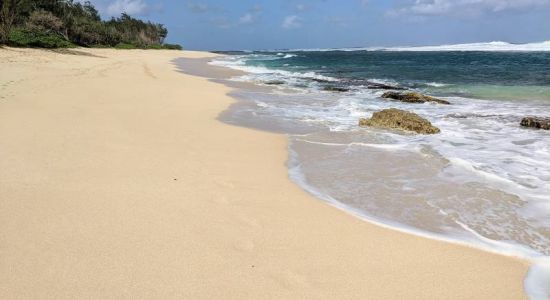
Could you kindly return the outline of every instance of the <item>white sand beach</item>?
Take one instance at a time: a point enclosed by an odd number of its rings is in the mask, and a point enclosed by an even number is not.
[[[232,102],[226,86],[178,72],[173,60],[179,57],[208,57],[214,54],[198,52],[91,49],[74,49],[75,55],[32,49],[0,48],[0,299],[525,299],[523,281],[529,266],[529,262],[468,247],[418,237],[370,224],[311,196],[290,181],[285,163],[288,157],[286,136],[227,125],[216,119]]]

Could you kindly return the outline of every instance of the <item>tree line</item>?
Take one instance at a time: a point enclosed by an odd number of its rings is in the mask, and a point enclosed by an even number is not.
[[[89,47],[112,47],[130,49],[134,48],[151,49],[182,49],[179,45],[168,44],[164,42],[169,32],[164,25],[136,19],[125,13],[106,21],[102,20],[97,9],[88,1],[82,3],[71,0],[0,0],[0,44],[23,47],[37,47],[54,48],[78,46]]]

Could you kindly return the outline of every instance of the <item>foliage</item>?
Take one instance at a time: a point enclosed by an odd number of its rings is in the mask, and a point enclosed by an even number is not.
[[[120,17],[111,19],[107,21],[102,21],[97,10],[89,1],[61,0],[0,0],[0,43],[12,43],[17,46],[30,45],[41,47],[37,41],[51,41],[44,44],[67,45],[73,44],[86,47],[111,47],[131,49],[135,48],[146,49],[181,49],[180,45],[163,45],[168,32],[164,25],[140,20],[123,13]],[[64,39],[66,43],[52,42],[60,38]]]
[[[38,31],[34,31],[26,29],[16,29],[11,31],[8,40],[11,45],[19,47],[29,47],[52,48],[65,48],[72,47],[75,46],[68,41],[64,39],[61,35],[54,33],[47,33]]]
[[[120,43],[115,46],[116,49],[143,49],[164,50],[182,50],[182,46],[175,44],[156,44],[144,45],[140,45],[125,43]]]
[[[37,32],[50,33],[60,33],[62,28],[64,24],[63,24],[62,20],[57,17],[50,12],[43,10],[37,10],[32,12],[26,24],[27,29]]]
[[[181,50],[183,49],[181,45],[177,44],[173,44],[166,43],[162,44],[163,48],[163,49],[174,50]]]
[[[109,21],[105,23],[107,27],[112,28],[120,35],[120,39],[122,43],[134,44],[142,47],[153,44],[162,44],[168,32],[166,28],[162,25],[149,22],[145,22],[133,18],[127,14],[123,13],[120,18],[113,18]]]
[[[137,46],[132,44],[126,43],[120,43],[114,46],[116,47],[114,48],[119,49],[137,49]]]
[[[0,0],[0,44],[6,42],[14,24],[18,18],[17,9],[21,4],[22,0]]]

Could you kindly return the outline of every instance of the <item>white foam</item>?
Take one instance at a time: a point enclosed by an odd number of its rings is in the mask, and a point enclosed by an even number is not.
[[[398,86],[399,84],[400,83],[394,80],[389,79],[371,78],[367,81],[374,83],[387,85]]]
[[[383,219],[373,216],[341,202],[319,191],[308,183],[298,161],[296,152],[292,149],[292,141],[288,147],[290,155],[288,172],[291,179],[305,190],[314,196],[329,203],[331,205],[365,221],[381,227],[417,236],[479,249],[496,254],[523,259],[532,263],[528,275],[525,279],[524,286],[526,292],[531,299],[538,300],[550,300],[550,257],[541,255],[535,251],[521,245],[507,242],[502,242],[489,239],[484,237],[463,224],[466,231],[472,235],[468,236],[458,233],[445,235],[429,232],[399,223]]]
[[[387,144],[365,143],[358,142],[346,143],[333,143],[313,141],[308,140],[304,139],[297,138],[294,140],[307,143],[327,146],[350,147],[354,146],[367,147],[388,150],[397,150],[414,151],[418,151],[418,147],[411,147],[407,145],[403,144]]]
[[[246,58],[242,57],[227,57],[220,59],[211,61],[209,64],[217,66],[221,66],[231,68],[237,70],[243,71],[249,73],[259,75],[273,75],[282,77],[284,79],[293,78],[312,79],[335,82],[339,80],[338,79],[331,77],[320,75],[314,72],[306,72],[302,73],[298,72],[292,72],[283,70],[275,69],[270,69],[265,67],[259,66],[247,66],[245,63]]]
[[[386,51],[502,51],[506,52],[515,51],[525,52],[530,51],[550,51],[550,41],[548,41],[537,43],[519,44],[515,44],[499,41],[493,41],[495,42],[481,43],[453,44],[446,45],[432,46],[404,47],[395,47],[385,48]]]
[[[410,46],[388,47],[366,47],[344,48],[326,48],[298,49],[288,50],[292,52],[317,52],[340,51],[348,52],[359,51],[495,51],[508,52],[512,51],[525,52],[533,52],[550,51],[550,41],[520,44],[516,44],[500,41],[494,41],[492,42],[471,43],[457,44],[436,45],[430,46]]]
[[[428,83],[425,84],[432,87],[443,87],[448,86],[448,84],[433,82],[430,82]]]
[[[541,300],[550,300],[550,257],[539,257],[534,259],[533,260],[533,264],[530,268],[528,273],[524,281],[524,287],[527,293],[532,299]]]
[[[464,169],[468,171],[476,174],[484,179],[493,181],[499,184],[518,186],[520,186],[515,182],[506,178],[502,177],[497,174],[484,171],[476,167],[472,162],[456,157],[449,157],[448,159],[451,163]]]
[[[256,101],[255,103],[258,107],[267,108],[272,108],[273,106],[261,101]]]

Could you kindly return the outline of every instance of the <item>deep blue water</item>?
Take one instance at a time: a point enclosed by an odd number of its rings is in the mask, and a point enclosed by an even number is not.
[[[339,80],[328,85],[339,85],[359,86],[370,80],[386,82],[409,88],[414,88],[441,95],[454,95],[486,99],[529,100],[550,100],[550,52],[424,52],[362,51],[299,51],[282,53],[272,52],[261,52],[245,53],[247,66],[265,68],[304,73],[311,72]],[[295,84],[305,84],[299,81]]]
[[[550,86],[550,52],[503,53],[499,52],[404,52],[370,51],[349,52],[339,51],[330,52],[293,52],[297,56],[281,60],[264,61],[260,59],[256,62],[250,60],[251,64],[263,64],[267,67],[294,70],[298,69],[317,72],[323,75],[340,78],[364,79],[375,78],[389,79],[404,83],[425,82],[437,82],[451,84],[469,84]]]

